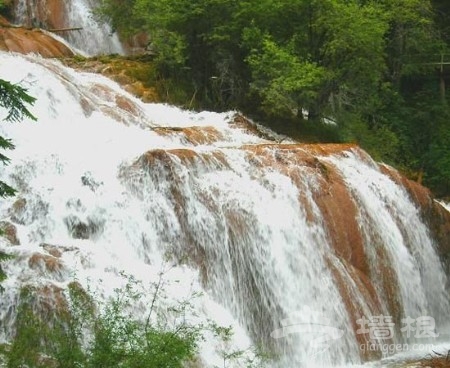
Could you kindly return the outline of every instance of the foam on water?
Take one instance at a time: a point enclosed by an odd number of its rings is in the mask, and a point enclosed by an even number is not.
[[[24,85],[37,100],[31,111],[39,120],[0,125],[0,134],[13,140],[16,150],[7,153],[12,163],[0,173],[0,178],[18,189],[18,197],[0,202],[0,218],[16,223],[21,246],[10,247],[6,240],[0,240],[0,249],[11,251],[19,257],[4,266],[8,276],[0,305],[0,322],[12,324],[14,317],[11,312],[17,300],[18,290],[24,285],[66,285],[75,279],[104,298],[124,282],[122,271],[149,285],[158,278],[167,256],[189,256],[192,262],[172,267],[164,274],[169,302],[189,297],[192,292],[204,292],[194,303],[196,313],[189,317],[200,321],[212,319],[235,328],[234,346],[245,349],[253,339],[275,346],[282,354],[276,366],[280,368],[360,365],[360,353],[346,308],[325,258],[342,274],[353,300],[368,314],[370,309],[341,261],[334,256],[322,214],[314,199],[318,179],[306,168],[290,161],[289,168],[298,174],[299,182],[263,163],[256,154],[252,160],[242,146],[269,142],[230,124],[234,113],[190,112],[162,104],[144,104],[124,91],[115,83],[99,75],[76,72],[53,61],[37,57],[0,53],[0,77]],[[372,246],[375,238],[391,258],[399,283],[403,316],[433,315],[444,320],[448,315],[443,273],[427,230],[404,190],[379,172],[374,163],[349,152],[346,156],[333,156],[323,159],[339,169],[358,206],[360,226],[366,236],[365,243],[373,267],[378,267]],[[156,127],[175,127],[179,130],[191,126],[212,127],[220,133],[212,143],[199,145],[184,142],[179,136],[159,134]],[[29,266],[28,258],[34,253],[43,253],[42,243],[65,247],[61,260],[64,267],[57,273]],[[215,342],[207,342],[201,350],[207,367],[223,364]],[[326,326],[336,338],[328,346],[314,345],[317,331],[306,326]],[[83,224],[89,236],[73,236],[77,224]],[[11,213],[18,198],[27,204],[22,212]],[[11,325],[0,332],[1,340],[8,339]],[[301,333],[284,333],[293,325]],[[118,100],[129,102],[121,108]],[[280,153],[273,147],[273,156]]]

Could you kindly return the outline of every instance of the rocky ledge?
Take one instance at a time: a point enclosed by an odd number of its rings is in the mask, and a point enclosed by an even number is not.
[[[67,46],[52,36],[50,33],[40,29],[29,28],[13,26],[3,18],[0,18],[0,50],[21,53],[25,54],[30,53],[40,54],[44,57],[64,57],[73,56],[74,52]]]

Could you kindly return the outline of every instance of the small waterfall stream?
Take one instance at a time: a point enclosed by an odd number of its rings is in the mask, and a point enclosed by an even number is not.
[[[361,345],[367,342],[381,349],[382,344],[413,342],[437,344],[440,339],[408,337],[399,330],[403,318],[433,317],[436,321],[435,332],[448,341],[448,330],[445,325],[449,315],[448,293],[445,288],[446,276],[435,250],[436,246],[407,192],[379,169],[364,152],[353,146],[310,146],[291,143],[276,144],[274,140],[258,137],[241,124],[235,114],[195,113],[160,104],[144,104],[124,91],[115,83],[98,75],[77,72],[54,61],[38,57],[0,53],[0,78],[22,83],[37,100],[32,110],[39,121],[0,125],[0,134],[13,140],[16,150],[8,152],[12,163],[1,171],[0,178],[18,189],[17,197],[1,201],[0,218],[16,227],[20,245],[13,245],[6,239],[0,239],[0,249],[16,254],[16,258],[4,265],[8,276],[0,303],[0,341],[8,340],[14,321],[14,308],[21,288],[26,285],[64,287],[76,278],[84,288],[93,288],[106,297],[120,284],[122,270],[147,284],[155,280],[166,255],[179,262],[167,275],[167,293],[172,301],[195,290],[205,293],[195,303],[197,318],[233,325],[236,330],[235,346],[244,347],[252,342],[277,351],[279,358],[270,365],[282,368],[348,366],[389,355],[381,350],[372,354],[361,351]],[[357,319],[391,315],[396,336],[374,338],[358,331]],[[206,368],[221,363],[214,344],[206,343],[201,352]],[[56,247],[62,255],[56,257],[49,253],[49,247]],[[354,229],[347,229],[341,221],[355,222]]]
[[[67,41],[77,49],[81,50],[89,55],[108,54],[123,54],[124,50],[120,41],[116,33],[113,33],[109,26],[105,24],[99,24],[92,16],[91,11],[97,1],[89,0],[70,1],[65,4],[68,17],[72,26],[81,27],[83,30],[76,32],[69,32],[67,35]]]
[[[17,0],[15,8],[15,23],[29,27],[36,27],[46,29],[81,28],[80,30],[57,32],[53,34],[61,37],[69,43],[71,47],[75,49],[82,54],[89,56],[104,54],[124,54],[124,49],[116,33],[113,33],[108,25],[98,23],[93,17],[92,10],[97,2],[93,0],[61,1],[29,0]]]

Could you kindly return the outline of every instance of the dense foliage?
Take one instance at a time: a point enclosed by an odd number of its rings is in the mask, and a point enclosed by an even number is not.
[[[53,295],[50,287],[46,289],[43,296],[40,287],[28,286],[22,288],[17,309],[14,336],[8,344],[0,344],[0,365],[9,368],[42,368],[46,367],[61,368],[179,368],[197,365],[198,346],[206,333],[210,338],[214,336],[225,368],[232,362],[248,368],[264,367],[265,358],[255,353],[232,349],[229,345],[233,332],[231,328],[219,326],[212,322],[201,324],[190,321],[187,317],[192,311],[192,301],[197,295],[193,294],[186,300],[180,300],[169,306],[161,278],[153,284],[154,288],[150,303],[140,283],[129,276],[126,287],[116,289],[114,294],[108,299],[100,298],[93,292],[84,290],[78,282],[70,283],[64,295],[56,288]],[[163,300],[166,308],[156,307]]]
[[[447,55],[450,42],[450,4],[442,0],[202,0],[102,0],[97,14],[123,35],[146,31],[151,37],[150,47],[156,54],[155,59],[161,75],[185,91],[185,99],[191,101],[194,95],[198,107],[217,109],[237,108],[280,129],[289,126],[289,133],[304,138],[312,126],[315,140],[356,141],[376,158],[395,164],[415,178],[423,176],[426,184],[432,186],[439,195],[450,195],[450,125],[445,86],[448,76]],[[338,123],[335,128],[325,127],[324,120]]]
[[[193,357],[199,338],[199,327],[188,324],[183,321],[177,322],[173,325],[147,324],[133,316],[133,304],[138,304],[142,294],[136,291],[135,285],[129,284],[126,288],[118,290],[115,296],[102,305],[76,283],[69,284],[67,303],[61,301],[50,309],[39,307],[38,291],[31,287],[26,287],[21,292],[14,339],[0,350],[0,356],[8,368],[30,367],[59,367],[63,368],[78,367],[117,367],[130,368],[134,367],[181,368],[184,362]],[[183,311],[183,306],[179,306],[181,315]]]

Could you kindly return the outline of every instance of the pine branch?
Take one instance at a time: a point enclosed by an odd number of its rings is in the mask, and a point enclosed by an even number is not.
[[[16,194],[16,190],[7,184],[1,181],[0,182],[0,197],[4,198],[13,196]]]
[[[6,156],[1,153],[0,154],[0,162],[1,162],[6,165],[9,163],[10,159]]]
[[[13,256],[2,251],[0,251],[0,262],[12,259],[13,257]],[[6,279],[7,277],[0,264],[0,283]],[[4,290],[4,289],[0,284],[0,292],[1,294]],[[0,231],[0,236],[4,235],[3,234],[3,232],[1,229]]]
[[[5,149],[14,149],[15,147],[11,140],[9,139],[3,138],[5,137],[0,136],[0,148]]]
[[[7,116],[5,120],[13,122],[16,122],[20,120],[24,117],[26,117],[36,121],[36,119],[26,106],[26,104],[32,105],[36,99],[28,94],[26,89],[18,85],[13,84],[7,81],[0,79],[0,106],[5,108],[9,110]]]

